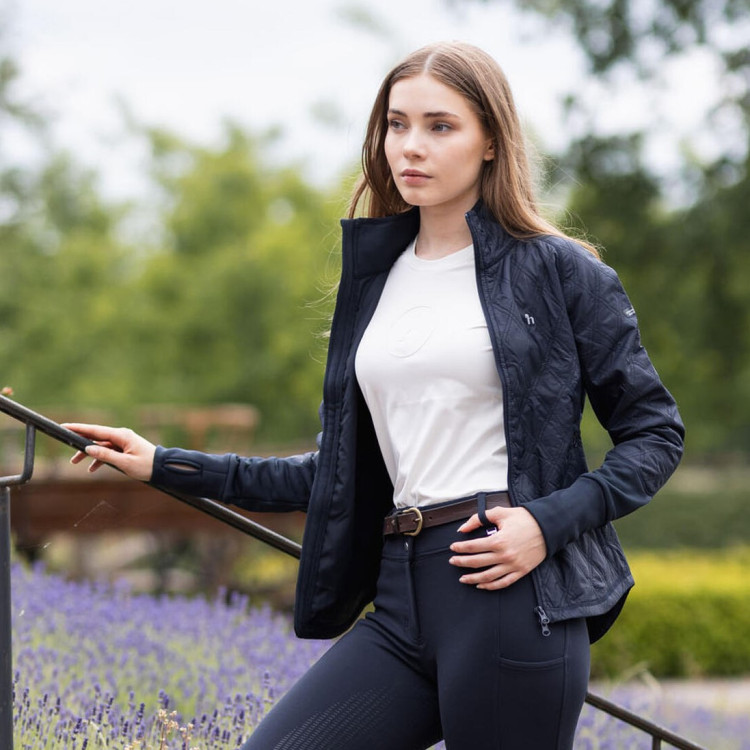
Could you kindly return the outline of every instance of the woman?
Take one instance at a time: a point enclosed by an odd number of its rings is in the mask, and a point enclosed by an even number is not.
[[[155,447],[130,431],[84,425],[70,427],[102,444],[88,449],[94,471],[103,461],[162,488],[203,495],[254,510],[307,510],[295,610],[295,629],[301,637],[336,637],[351,627],[366,604],[375,603],[278,704],[249,738],[244,750],[357,749],[417,750],[445,738],[449,750],[570,748],[587,687],[590,644],[613,624],[633,581],[610,521],[644,505],[670,476],[681,456],[683,429],[673,400],[660,381],[640,343],[636,316],[614,272],[601,262],[592,248],[566,237],[537,214],[518,116],[505,77],[491,57],[468,44],[436,44],[415,52],[388,74],[375,101],[363,149],[363,176],[343,226],[343,265],[329,347],[318,451],[290,458],[242,458]],[[614,444],[599,469],[587,470],[578,428],[585,394]],[[353,218],[363,204],[366,218]]]

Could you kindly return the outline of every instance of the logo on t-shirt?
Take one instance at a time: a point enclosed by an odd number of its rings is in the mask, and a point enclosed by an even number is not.
[[[388,350],[390,354],[402,358],[412,356],[424,346],[435,330],[435,317],[432,307],[420,306],[409,310],[396,320],[391,329]]]

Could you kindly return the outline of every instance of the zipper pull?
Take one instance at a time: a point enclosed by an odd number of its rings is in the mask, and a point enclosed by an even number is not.
[[[538,617],[541,627],[542,635],[546,637],[550,636],[551,632],[549,625],[550,621],[545,611],[542,607],[538,606],[534,610],[534,612]]]

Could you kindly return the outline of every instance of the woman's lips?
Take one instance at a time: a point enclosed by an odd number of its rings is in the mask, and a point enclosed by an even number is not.
[[[417,170],[405,170],[401,173],[401,177],[404,182],[409,185],[418,185],[423,184],[429,180],[430,176]]]

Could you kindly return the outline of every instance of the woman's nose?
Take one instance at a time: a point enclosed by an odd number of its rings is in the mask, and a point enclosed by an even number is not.
[[[423,156],[424,152],[424,140],[423,136],[416,128],[412,128],[407,135],[404,141],[403,148],[404,155],[408,158],[417,158]]]

